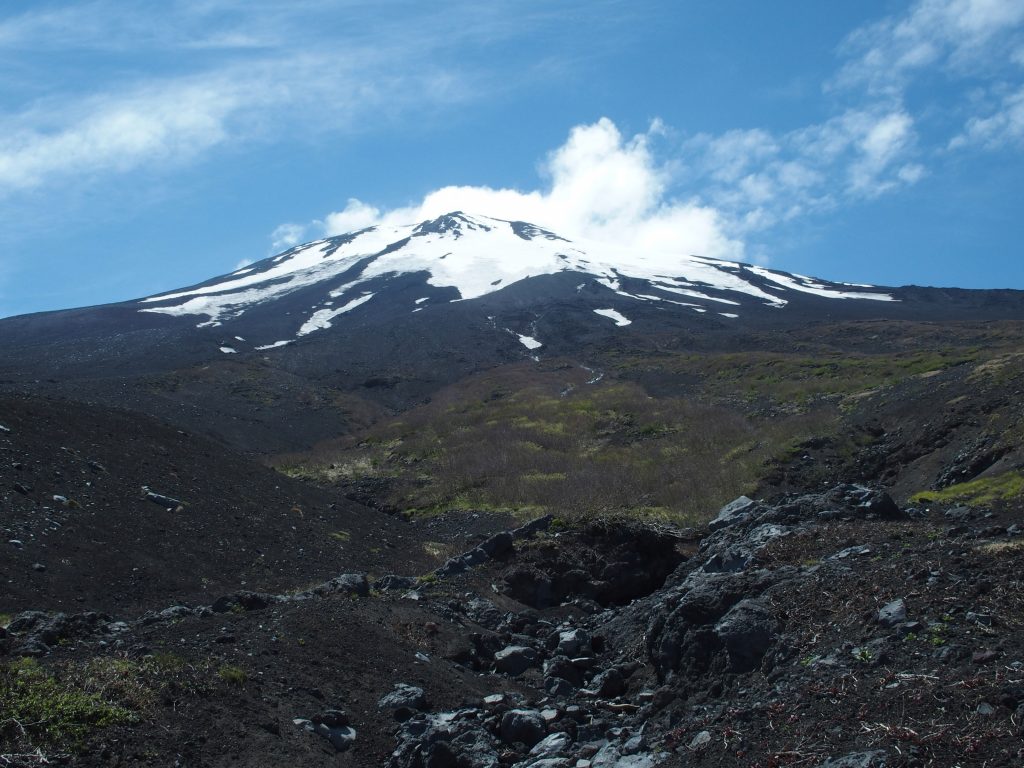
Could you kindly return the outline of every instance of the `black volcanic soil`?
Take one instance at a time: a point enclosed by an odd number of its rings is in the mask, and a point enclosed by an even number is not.
[[[921,375],[844,400],[841,429],[811,439],[764,471],[762,517],[731,528],[686,530],[628,522],[550,521],[546,531],[514,541],[487,537],[522,521],[463,513],[407,522],[346,500],[341,492],[288,478],[214,440],[130,412],[57,399],[12,395],[0,397],[0,612],[9,628],[0,637],[0,765],[165,766],[387,765],[406,768],[532,765],[528,744],[498,737],[502,718],[512,707],[551,714],[543,728],[570,736],[554,766],[620,766],[869,767],[1020,766],[1024,760],[1024,502],[1020,495],[971,505],[911,503],[912,492],[1021,470],[1021,355]],[[423,687],[427,701],[410,722],[428,728],[428,716],[463,709],[493,743],[494,763],[482,763],[422,744],[413,758],[391,758],[400,724],[377,703],[397,682]],[[78,737],[46,736],[48,725],[68,715],[58,697],[31,721],[13,707],[53,689],[126,707],[131,715],[106,725],[93,723]],[[569,664],[580,685],[552,691],[539,662],[553,662],[559,630],[586,629],[593,641]],[[892,492],[900,509],[881,515],[830,503],[829,489],[854,481]],[[331,715],[341,709],[357,733],[353,746],[341,752],[294,721]],[[721,621],[746,600],[755,619],[739,652],[725,643]],[[534,665],[517,676],[496,671],[495,653],[511,645],[533,649]],[[491,542],[494,557],[471,555],[472,569],[433,572],[445,559]],[[892,623],[880,622],[879,611],[900,600],[907,615]],[[158,503],[144,498],[142,487],[184,503]],[[482,696],[499,692],[506,701],[484,706]],[[419,577],[390,586],[385,574]],[[369,574],[318,588],[341,574]],[[812,505],[793,498],[814,491],[821,497]]]
[[[589,744],[615,744],[642,733],[640,759],[655,755],[665,766],[825,766],[829,759],[852,755],[863,761],[835,764],[885,766],[1019,765],[1024,753],[1024,606],[1022,513],[1018,505],[961,516],[953,522],[941,508],[900,519],[842,517],[775,540],[742,572],[723,574],[765,600],[777,625],[765,656],[749,669],[734,671],[720,651],[665,675],[647,639],[674,600],[672,589],[704,562],[692,534],[681,538],[631,523],[562,529],[520,541],[513,551],[458,576],[422,581],[417,591],[376,591],[361,597],[343,594],[138,624],[119,634],[72,636],[50,650],[43,663],[63,680],[79,679],[97,658],[111,664],[165,664],[139,722],[97,730],[60,764],[186,766],[378,766],[388,764],[398,723],[376,704],[398,682],[423,688],[429,712],[449,712],[468,707],[485,714],[484,695],[502,693],[528,710],[583,711],[581,722],[556,719],[549,728],[577,735],[567,754],[594,754]],[[593,671],[620,669],[626,681],[615,694],[546,694],[539,668],[514,677],[496,673],[488,655],[508,644],[528,644],[550,659],[554,629],[585,626],[594,637]],[[593,563],[621,561],[673,541],[679,565],[662,589],[639,588],[631,604],[603,607],[584,595],[600,576]],[[538,606],[516,585],[523,570],[556,577],[570,568],[589,573],[558,605]],[[292,721],[342,709],[358,734],[354,745],[343,753]],[[904,600],[907,615],[897,627],[878,623],[879,609],[894,600]],[[498,745],[502,764],[530,764],[522,743]],[[472,607],[480,597],[494,605],[496,626]],[[852,546],[857,553],[833,557]]]
[[[53,399],[6,396],[0,402],[0,492],[0,577],[4,584],[0,614],[28,609],[73,611],[85,609],[129,614],[178,602],[210,602],[223,593],[243,587],[259,591],[279,591],[321,581],[344,571],[387,572],[398,562],[417,572],[429,570],[438,560],[424,549],[425,535],[405,522],[355,504],[332,492],[287,478],[224,446],[133,413]],[[462,540],[474,530],[463,522],[448,530],[433,531],[428,538],[444,542],[452,535]],[[156,503],[144,497],[143,487],[184,503],[180,507]],[[503,521],[482,518],[478,525],[495,530]]]

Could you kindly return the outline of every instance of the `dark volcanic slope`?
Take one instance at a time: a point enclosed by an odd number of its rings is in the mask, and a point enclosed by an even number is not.
[[[531,225],[454,213],[411,227],[371,229],[299,246],[230,274],[188,288],[143,300],[0,320],[0,387],[94,401],[151,414],[194,432],[214,434],[247,451],[265,455],[307,448],[319,441],[357,431],[386,412],[415,407],[469,374],[530,358],[570,357],[594,368],[606,350],[749,350],[752,334],[784,332],[824,323],[893,320],[908,322],[978,322],[1024,318],[1024,292],[849,286],[719,260],[617,252],[602,245],[573,243]]]
[[[425,563],[432,562],[397,521],[326,492],[288,479],[218,444],[135,414],[58,400],[11,396],[0,398],[0,522],[2,532],[0,574],[4,584],[0,613],[24,610],[102,610],[123,614],[180,602],[208,602],[240,586],[253,590],[293,588],[352,570],[375,571],[393,559]],[[142,487],[185,502],[179,510],[145,499]]]

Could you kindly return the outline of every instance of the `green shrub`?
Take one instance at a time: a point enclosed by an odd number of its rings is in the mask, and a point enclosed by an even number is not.
[[[4,717],[0,730],[4,743],[28,737],[33,744],[77,746],[96,729],[118,724],[134,722],[138,716],[127,708],[110,703],[97,693],[89,692],[73,682],[57,678],[32,659],[25,658],[3,665],[0,669],[0,710]]]
[[[245,670],[237,666],[229,665],[224,665],[219,668],[217,673],[219,678],[223,681],[231,685],[238,686],[242,686],[246,683],[248,676]]]

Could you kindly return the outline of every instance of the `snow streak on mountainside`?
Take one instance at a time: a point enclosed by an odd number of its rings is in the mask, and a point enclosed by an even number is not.
[[[732,262],[678,254],[638,252],[622,247],[587,241],[570,241],[534,225],[456,212],[418,225],[371,228],[302,245],[199,287],[144,299],[142,312],[206,316],[199,326],[214,326],[300,289],[323,284],[324,296],[295,331],[297,337],[327,328],[342,315],[372,300],[380,292],[366,283],[412,273],[423,274],[429,286],[456,288],[462,301],[478,298],[530,277],[570,272],[586,275],[610,291],[640,302],[665,302],[704,313],[710,305],[719,310],[754,303],[780,309],[787,304],[786,292],[793,291],[837,299],[895,300],[890,295],[870,290],[871,286],[838,285]],[[646,280],[644,292],[629,293],[622,288],[623,279]],[[418,311],[428,299],[418,299],[409,311]],[[719,312],[722,316],[735,317],[734,313]]]

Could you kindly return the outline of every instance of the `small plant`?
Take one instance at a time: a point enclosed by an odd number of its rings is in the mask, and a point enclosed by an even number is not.
[[[246,671],[238,666],[228,665],[224,665],[218,669],[217,675],[220,679],[228,684],[240,687],[244,685],[248,678]]]
[[[874,654],[870,649],[863,647],[854,650],[853,655],[856,660],[862,663],[870,663],[874,658]]]
[[[348,531],[340,530],[338,531],[334,531],[329,534],[330,538],[342,542],[347,542],[351,540],[351,535]]]

